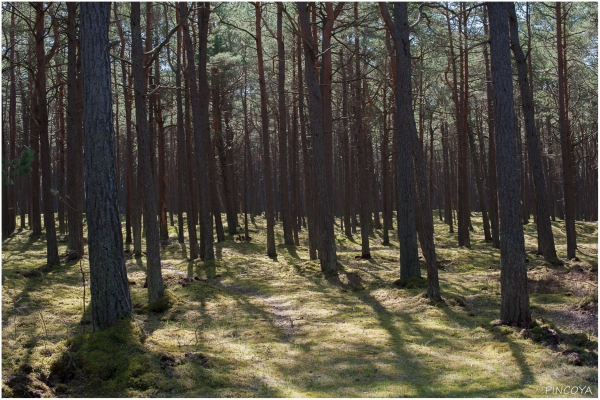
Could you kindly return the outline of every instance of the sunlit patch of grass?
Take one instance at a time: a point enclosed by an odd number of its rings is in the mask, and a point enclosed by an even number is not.
[[[381,246],[380,230],[371,237],[372,260],[360,260],[360,234],[348,238],[340,231],[336,236],[340,275],[337,283],[322,275],[318,260],[309,260],[306,230],[301,231],[301,247],[278,245],[276,260],[266,256],[265,218],[256,216],[250,243],[231,240],[215,244],[216,262],[185,261],[185,250],[176,240],[176,227],[170,227],[171,240],[162,247],[163,276],[172,303],[157,313],[148,307],[145,280],[145,257],[126,259],[135,319],[111,333],[90,334],[88,260],[81,262],[86,276],[86,316],[83,316],[83,285],[79,262],[72,262],[44,271],[45,244],[42,238],[30,238],[26,230],[3,242],[3,376],[26,376],[30,389],[57,396],[264,397],[372,397],[544,396],[546,386],[569,385],[592,385],[597,376],[597,364],[571,365],[560,352],[576,350],[589,357],[597,345],[597,326],[583,326],[576,321],[593,302],[592,289],[597,283],[597,224],[578,223],[580,259],[557,268],[528,252],[529,279],[543,282],[553,276],[561,283],[552,290],[531,292],[532,317],[555,327],[566,340],[556,348],[535,342],[511,328],[491,325],[499,317],[500,291],[499,251],[484,241],[480,216],[473,214],[472,249],[458,248],[456,233],[448,234],[448,227],[435,218],[436,241],[443,305],[429,302],[421,285],[394,286],[399,276],[399,249],[395,230],[390,232],[390,246]],[[525,226],[526,251],[536,250],[535,224]],[[564,240],[563,225],[559,221],[553,224],[560,257]],[[14,384],[4,378],[3,395],[23,395]],[[56,377],[61,366],[67,373],[62,381]],[[282,235],[281,225],[277,223],[276,233]],[[59,252],[65,253],[65,244],[61,242]],[[586,278],[591,284],[573,281]],[[586,340],[575,334],[585,332]]]

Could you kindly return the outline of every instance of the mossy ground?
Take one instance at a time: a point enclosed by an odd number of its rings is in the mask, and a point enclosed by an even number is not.
[[[339,282],[323,276],[317,261],[309,261],[306,231],[301,232],[301,247],[279,245],[276,259],[266,257],[265,220],[257,216],[250,242],[240,242],[231,237],[216,246],[217,261],[209,263],[186,261],[186,247],[176,242],[176,227],[170,227],[171,241],[162,245],[163,273],[171,304],[159,313],[149,311],[144,283],[145,258],[126,259],[135,319],[99,334],[90,334],[89,315],[83,316],[83,286],[79,262],[67,261],[53,268],[44,268],[45,244],[43,237],[31,237],[29,231],[20,231],[2,243],[2,367],[4,396],[48,395],[55,396],[269,397],[545,397],[547,386],[590,386],[597,396],[597,273],[598,235],[596,223],[577,223],[579,259],[555,268],[535,255],[535,224],[525,226],[532,314],[541,327],[529,333],[492,325],[499,315],[499,251],[483,240],[481,219],[473,215],[472,249],[458,248],[456,234],[448,234],[447,226],[435,220],[437,252],[441,263],[440,284],[445,303],[434,304],[425,299],[422,285],[399,286],[398,242],[392,239],[390,246],[381,246],[381,230],[372,235],[370,260],[355,260],[360,253],[360,235],[347,239],[336,225],[340,273]],[[565,256],[563,223],[553,224],[559,257]],[[544,340],[543,333],[556,332],[561,341],[556,345]],[[278,244],[283,242],[280,223],[275,234]],[[61,242],[60,253],[66,253],[66,242]],[[88,272],[88,261],[83,259],[82,268]],[[89,311],[89,286],[85,298]],[[574,351],[581,362],[572,361]]]

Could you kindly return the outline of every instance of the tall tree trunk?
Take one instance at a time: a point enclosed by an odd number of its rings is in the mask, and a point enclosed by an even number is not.
[[[500,244],[498,210],[498,199],[496,165],[496,149],[494,123],[495,115],[494,111],[492,79],[488,54],[488,45],[485,45],[483,51],[485,67],[486,81],[486,92],[488,113],[487,115],[489,158],[489,165],[488,169],[489,179],[488,201],[490,208],[490,221],[493,247],[499,248]],[[484,8],[484,34],[489,37],[487,18],[487,4]]]
[[[176,93],[176,101],[177,147],[177,153],[178,167],[177,171],[178,203],[178,242],[183,244],[185,241],[184,229],[185,231],[183,214],[185,210],[189,221],[190,215],[189,200],[190,196],[188,186],[189,184],[187,170],[186,144],[184,126],[182,91],[182,80],[181,76],[182,70],[182,55],[183,51],[182,36],[182,30],[180,27],[177,32],[176,64],[175,77],[175,84],[178,89]],[[180,15],[176,12],[176,22],[180,25]]]
[[[499,206],[501,269],[501,295],[500,320],[505,324],[528,328],[531,324],[531,316],[527,286],[527,273],[520,199],[520,191],[518,173],[513,91],[511,67],[508,19],[508,11],[505,3],[489,3],[490,46],[495,112],[495,129],[497,157],[498,197]]]
[[[187,220],[190,250],[189,260],[193,260],[197,259],[199,255],[198,246],[198,237],[196,229],[198,214],[198,183],[198,177],[194,170],[193,142],[192,141],[191,111],[188,69],[186,60],[186,64],[184,68],[185,82],[185,89],[184,93],[185,99],[185,155],[187,167],[187,181],[186,185],[188,190],[187,195]],[[185,42],[184,40],[182,49],[185,49]],[[210,219],[210,213],[208,218]]]
[[[127,63],[125,59],[125,37],[122,26],[122,22],[118,15],[117,10],[120,3],[115,3],[113,9],[120,40],[121,71],[123,82],[123,91],[125,107],[126,131],[125,168],[125,211],[126,233],[125,243],[128,245],[132,243],[132,230],[133,208],[137,205],[132,205],[135,189],[133,154],[132,115],[132,104],[130,92],[130,85],[131,79],[128,79]]]
[[[414,126],[414,115],[412,111],[410,79],[410,57],[408,37],[407,7],[406,3],[395,3],[393,12],[394,16],[394,22],[389,15],[386,3],[379,3],[382,14],[392,36],[395,48],[395,64],[396,84],[395,91],[396,117],[394,121],[394,127],[397,140],[395,149],[397,154],[398,204],[398,234],[400,246],[400,275],[401,279],[421,276],[418,254],[415,201],[416,193],[414,177],[414,168],[412,152],[413,144],[410,130]],[[407,56],[409,63],[407,70],[403,71],[406,66]]]
[[[458,228],[458,238],[459,246],[470,247],[470,235],[469,230],[470,220],[470,216],[468,176],[468,160],[467,156],[468,148],[467,136],[468,124],[468,51],[466,34],[465,30],[466,26],[467,15],[461,12],[459,20],[459,49],[460,53],[459,57],[460,69],[460,101],[459,110],[457,117],[462,121],[457,125],[458,141]],[[464,41],[464,52],[463,49],[463,35],[465,36]],[[465,7],[462,3],[461,9]]]
[[[58,102],[56,108],[56,138],[55,142],[58,155],[57,166],[57,182],[58,202],[57,209],[59,228],[59,234],[63,235],[66,233],[65,220],[65,165],[65,132],[64,109],[64,88],[60,73],[57,74],[58,96]]]
[[[476,184],[477,185],[478,199],[480,204],[482,216],[484,232],[484,237],[487,242],[492,240],[488,218],[487,205],[483,188],[483,182],[481,166],[477,153],[477,148],[475,144],[474,134],[470,126],[468,130],[469,147],[472,163],[472,171],[475,176]]]
[[[326,155],[323,120],[322,96],[315,72],[316,56],[316,43],[311,39],[307,2],[297,2],[301,34],[303,39],[305,58],[305,76],[307,84],[309,113],[313,150],[313,161],[315,168],[315,192],[316,196],[315,207],[315,215],[318,228],[318,249],[322,272],[327,275],[337,275],[337,261],[334,230],[333,211],[331,205],[330,189],[327,185],[326,164]]]
[[[267,95],[264,68],[261,26],[261,3],[255,3],[256,18],[255,19],[257,54],[258,60],[258,69],[260,93],[261,122],[262,126],[263,161],[264,167],[265,207],[265,212],[267,223],[267,256],[276,258],[277,254],[275,245],[274,224],[274,207],[271,160],[270,154],[269,123],[267,111]]]
[[[159,235],[156,217],[156,199],[152,172],[150,148],[150,142],[146,104],[146,90],[144,82],[144,66],[140,19],[140,3],[131,3],[132,61],[137,132],[139,165],[138,170],[143,199],[143,215],[146,234],[146,258],[148,297],[149,304],[155,302],[164,295],[164,285],[162,280]]]
[[[166,154],[165,147],[165,130],[162,109],[162,105],[160,93],[156,93],[154,98],[155,106],[155,110],[154,117],[157,129],[157,153],[158,175],[158,198],[159,238],[162,240],[168,240],[169,236],[167,217],[166,176],[165,159]],[[159,58],[156,57],[154,71],[155,77],[155,84],[158,88],[161,84]]]
[[[277,2],[277,31],[278,57],[278,84],[277,88],[278,94],[279,136],[279,180],[281,211],[283,226],[284,240],[284,244],[289,245],[294,245],[292,229],[293,224],[290,203],[288,168],[288,161],[287,134],[286,130],[287,124],[287,111],[285,101],[285,53],[283,35],[283,11],[282,13],[283,3]]]
[[[369,233],[371,229],[371,201],[372,197],[371,184],[369,177],[369,172],[367,142],[367,131],[363,125],[362,111],[365,105],[362,93],[362,84],[359,35],[356,31],[354,39],[355,77],[354,114],[354,134],[357,139],[356,156],[358,161],[359,203],[360,224],[361,232],[361,258],[366,259],[371,258],[369,240]],[[358,3],[354,3],[354,19],[358,22]]]
[[[83,122],[85,134],[85,161],[86,213],[88,224],[90,279],[92,314],[94,331],[104,330],[116,324],[121,319],[132,316],[132,308],[126,270],[117,197],[112,111],[108,33],[110,3],[81,3],[81,60],[83,95]]]
[[[535,121],[532,93],[528,80],[527,67],[525,57],[520,45],[518,34],[518,26],[514,3],[507,3],[509,15],[512,49],[517,66],[518,76],[518,81],[520,89],[523,113],[525,121],[526,139],[530,165],[533,175],[533,183],[535,191],[539,247],[546,261],[553,263],[560,263],[556,253],[548,206],[546,186],[542,163],[541,154]]]
[[[354,181],[352,176],[351,163],[351,152],[348,135],[349,135],[348,126],[348,114],[349,110],[348,101],[348,89],[346,69],[344,58],[343,47],[340,52],[340,59],[339,63],[341,67],[342,91],[342,127],[341,138],[343,148],[344,166],[344,176],[345,180],[344,185],[344,228],[345,234],[348,238],[352,237],[351,215],[353,211],[353,207]]]
[[[208,102],[201,103],[201,99],[208,99],[208,84],[206,75],[208,20],[210,12],[209,3],[200,3],[199,15],[200,25],[200,53],[198,73],[199,80],[196,79],[196,68],[194,54],[187,18],[183,18],[183,35],[187,56],[187,65],[193,118],[195,146],[196,172],[198,176],[200,204],[201,241],[204,236],[204,243],[202,243],[201,255],[205,261],[214,260],[213,233],[211,221],[211,197],[218,195],[209,189],[208,164],[215,161],[208,159],[209,134],[208,117]],[[180,2],[179,7],[180,16],[186,16],[186,3]]]
[[[308,142],[306,132],[304,105],[305,98],[303,81],[301,47],[301,39],[297,37],[298,73],[298,105],[302,146],[304,179],[305,209],[308,228],[309,248],[309,256],[311,260],[317,259],[317,230],[315,224],[316,222],[314,216],[315,212],[314,185],[314,166],[311,160],[311,156],[308,150]]]
[[[46,95],[46,61],[44,45],[44,37],[45,33],[44,22],[44,3],[40,2],[35,4],[36,12],[36,49],[37,71],[38,109],[37,120],[40,144],[40,149],[42,176],[42,187],[44,211],[44,225],[46,230],[47,252],[47,261],[48,265],[57,265],[61,263],[58,254],[58,247],[54,215],[54,205],[51,182],[51,171],[50,148],[48,128],[48,109]]]
[[[567,74],[566,63],[564,55],[564,50],[562,26],[562,7],[560,2],[556,2],[557,40],[558,68],[559,121],[561,148],[563,185],[565,216],[565,225],[567,241],[567,259],[573,259],[576,255],[576,232],[575,228],[576,208],[576,202],[575,197],[576,193],[575,176],[573,156],[573,147],[570,129],[567,120],[566,89],[565,79]]]
[[[11,161],[15,159],[16,149],[16,133],[17,123],[16,100],[15,55],[15,48],[16,46],[14,33],[15,31],[15,14],[14,9],[11,14],[10,37],[10,43],[11,47],[10,54],[9,85],[9,108],[8,112],[9,132],[9,142],[8,159]],[[3,189],[3,197],[5,193],[7,198],[3,199],[3,216],[2,227],[3,225],[2,237],[4,238],[13,233],[16,228],[16,200],[15,191],[16,177],[9,165],[8,174],[8,178],[10,181]]]

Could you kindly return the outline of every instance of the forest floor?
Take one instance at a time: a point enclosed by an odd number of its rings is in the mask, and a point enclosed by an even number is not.
[[[126,258],[135,321],[122,323],[106,332],[90,335],[88,262],[67,261],[53,268],[45,268],[45,240],[20,231],[2,243],[2,395],[6,397],[54,396],[256,397],[557,397],[566,385],[571,396],[598,397],[598,318],[597,314],[598,268],[598,223],[577,223],[579,261],[570,261],[559,267],[548,265],[535,255],[535,224],[525,226],[531,308],[537,327],[527,331],[494,325],[499,316],[500,289],[499,251],[483,240],[481,217],[473,216],[472,249],[458,248],[456,234],[448,234],[448,227],[436,219],[436,244],[440,265],[440,286],[445,302],[434,304],[425,298],[423,282],[415,280],[402,289],[393,283],[399,278],[399,246],[394,239],[389,247],[381,245],[381,231],[376,230],[371,242],[372,260],[355,260],[360,253],[360,235],[348,240],[336,225],[340,281],[324,278],[317,261],[309,261],[306,231],[301,232],[301,247],[279,245],[277,259],[266,257],[264,218],[257,217],[248,243],[231,238],[215,245],[218,261],[207,263],[186,261],[186,249],[176,241],[176,227],[170,227],[171,240],[162,245],[163,276],[174,305],[161,313],[148,311],[145,281],[145,258]],[[559,257],[565,257],[565,235],[561,221],[553,224]],[[82,318],[84,288],[80,267],[86,272],[86,315]],[[283,243],[281,224],[276,225],[276,243]],[[62,237],[60,253],[66,253],[66,243]]]

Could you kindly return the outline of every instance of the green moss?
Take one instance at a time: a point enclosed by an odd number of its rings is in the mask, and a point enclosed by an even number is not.
[[[418,288],[426,288],[427,286],[427,281],[425,278],[419,277],[410,277],[412,278],[404,279],[399,279],[393,282],[395,283],[393,284],[401,288],[411,289]]]
[[[277,260],[266,257],[266,220],[257,216],[250,243],[230,240],[215,244],[216,262],[186,261],[190,249],[172,240],[161,250],[164,280],[172,297],[171,307],[159,313],[148,311],[144,259],[126,258],[128,278],[137,283],[130,286],[135,319],[105,332],[91,334],[91,325],[80,326],[83,312],[83,291],[79,261],[64,264],[44,273],[39,264],[45,257],[45,240],[18,234],[3,242],[3,345],[2,358],[3,378],[18,374],[21,380],[10,386],[3,382],[3,396],[13,396],[37,389],[44,396],[87,397],[400,397],[534,397],[547,385],[585,385],[590,377],[597,377],[597,361],[593,363],[597,340],[592,334],[586,343],[581,332],[564,324],[564,317],[585,300],[581,286],[566,279],[558,293],[530,295],[533,315],[538,321],[538,342],[531,341],[528,330],[489,326],[499,316],[500,296],[499,251],[484,241],[480,214],[473,212],[472,248],[458,248],[456,234],[447,234],[447,226],[435,220],[436,250],[446,269],[439,272],[441,293],[447,305],[435,304],[425,297],[425,279],[407,282],[403,289],[391,284],[397,279],[399,248],[392,234],[392,246],[381,246],[379,237],[371,241],[372,260],[355,260],[360,250],[358,235],[349,240],[337,229],[340,280],[324,279],[317,260],[309,261],[306,229],[300,231],[300,246],[279,246]],[[566,269],[546,266],[541,258],[530,259],[528,274],[558,275]],[[537,249],[535,225],[530,223],[525,234],[527,252]],[[597,252],[597,236],[581,239],[581,249],[590,254]],[[363,291],[346,290],[349,273],[360,275]],[[560,337],[560,345],[550,347],[545,329],[554,329]],[[592,271],[597,259],[581,257],[582,274]],[[583,234],[597,235],[596,224],[585,224]],[[42,276],[27,278],[16,271],[38,270]],[[86,285],[86,320],[90,320],[89,289]],[[553,228],[562,234],[556,243],[564,239],[564,224],[556,223]],[[81,265],[89,278],[88,262],[84,259]],[[64,254],[67,245],[60,242],[59,253]],[[281,223],[274,228],[281,239]],[[193,278],[182,286],[182,277]]]
[[[147,309],[148,311],[156,313],[162,313],[166,311],[172,307],[176,300],[176,299],[170,291],[166,290],[163,295],[159,300],[148,304]]]
[[[578,307],[580,309],[585,309],[592,305],[594,303],[598,304],[598,296],[597,292],[587,296],[579,302]]]

